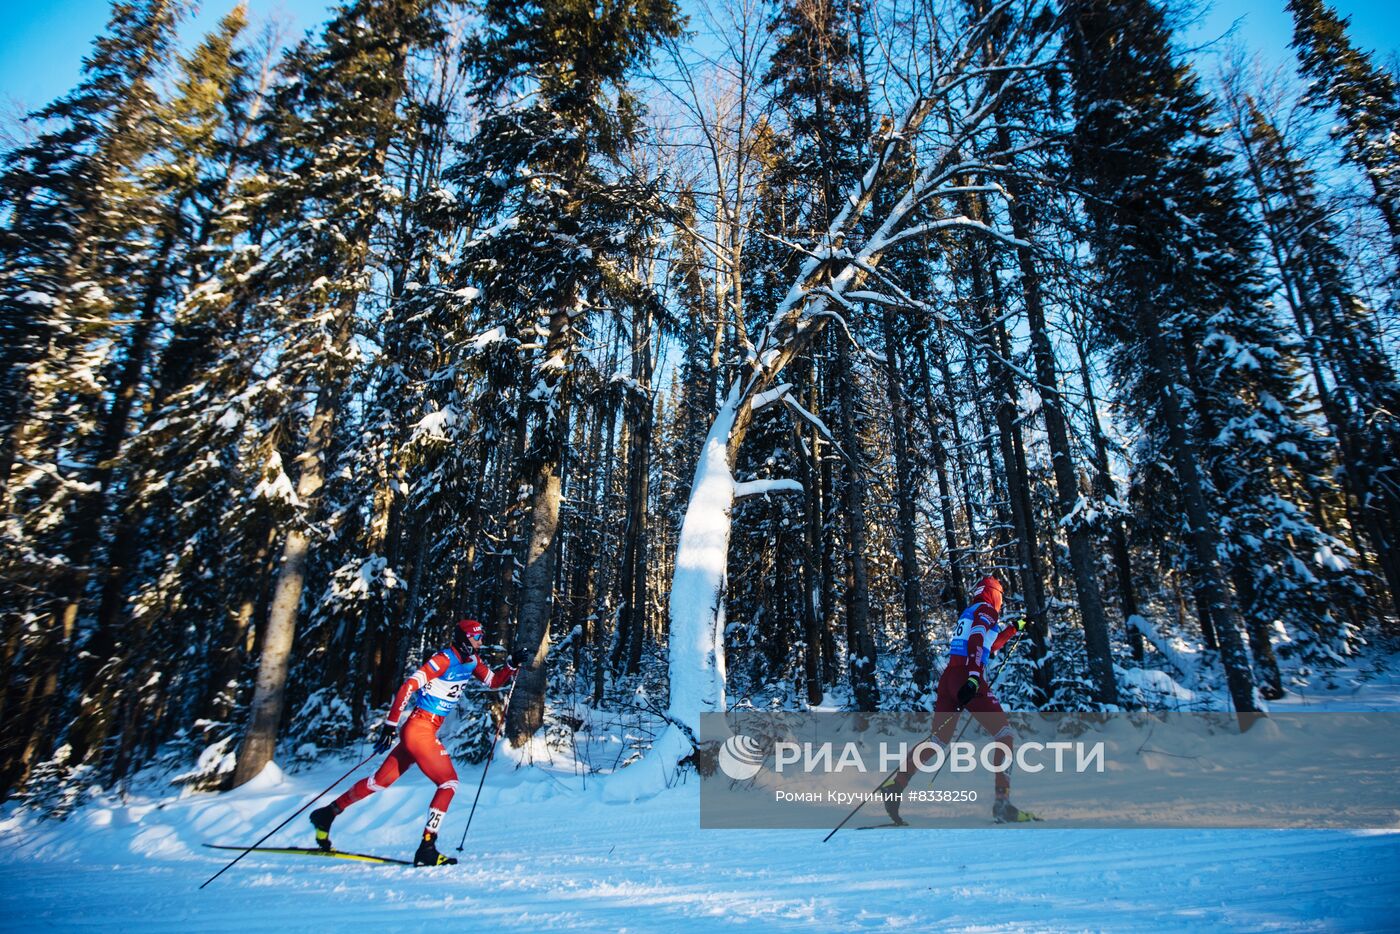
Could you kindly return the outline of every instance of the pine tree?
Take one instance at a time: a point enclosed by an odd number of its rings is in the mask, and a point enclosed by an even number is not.
[[[1347,510],[1357,531],[1366,536],[1391,596],[1392,605],[1399,616],[1400,612],[1400,507],[1394,484],[1386,480],[1400,452],[1400,382],[1385,350],[1375,313],[1356,294],[1345,273],[1345,262],[1334,214],[1313,173],[1294,150],[1275,121],[1269,118],[1251,97],[1243,96],[1237,101],[1235,124],[1285,295],[1310,364],[1310,373],[1324,416],[1339,447],[1340,458],[1336,469],[1347,499]]]
[[[1373,203],[1384,219],[1391,238],[1391,251],[1396,261],[1400,263],[1400,131],[1400,84],[1394,75],[1375,65],[1365,51],[1355,48],[1347,34],[1348,21],[1322,0],[1288,0],[1287,5],[1295,23],[1292,45],[1297,52],[1302,73],[1313,81],[1308,94],[1317,108],[1334,108],[1345,124],[1335,132],[1344,142],[1346,156],[1364,172],[1371,187]]]
[[[486,2],[482,30],[473,40],[469,57],[477,82],[471,94],[484,111],[478,130],[450,175],[464,193],[465,217],[473,232],[463,249],[457,275],[462,284],[478,290],[495,321],[520,349],[522,401],[530,435],[519,474],[529,490],[520,610],[512,646],[527,660],[518,678],[507,731],[512,743],[521,744],[542,725],[552,599],[558,559],[562,463],[570,425],[571,395],[579,334],[587,332],[592,310],[609,306],[636,307],[655,301],[649,283],[637,279],[626,258],[635,245],[637,208],[655,197],[619,170],[624,147],[637,134],[641,103],[626,89],[628,74],[660,40],[679,31],[678,13],[670,0],[635,0],[607,9],[572,0],[554,0],[528,9],[508,2]],[[527,92],[513,103],[504,96]]]
[[[1191,552],[1194,588],[1214,621],[1235,709],[1242,712],[1256,709],[1253,678],[1221,560],[1220,521],[1197,417],[1202,400],[1194,393],[1187,363],[1196,352],[1192,341],[1206,338],[1198,326],[1217,310],[1212,303],[1257,300],[1257,284],[1250,282],[1242,257],[1220,256],[1228,269],[1213,268],[1213,252],[1194,251],[1208,218],[1188,213],[1193,193],[1229,194],[1220,174],[1221,159],[1208,135],[1210,108],[1189,68],[1175,64],[1161,11],[1149,1],[1113,5],[1095,0],[1081,0],[1068,9],[1068,41],[1078,123],[1073,144],[1073,172],[1085,191],[1096,256],[1108,272],[1113,288],[1096,310],[1101,325],[1116,343],[1115,374],[1140,403],[1140,417],[1154,437],[1154,447],[1175,471]],[[1238,297],[1230,290],[1241,285],[1251,290]]]
[[[441,29],[429,0],[358,0],[341,7],[318,43],[304,42],[288,55],[268,113],[268,172],[250,183],[247,201],[266,218],[254,311],[277,335],[282,368],[273,378],[293,409],[277,428],[296,440],[295,460],[301,468],[290,500],[299,510],[286,535],[271,601],[248,730],[240,750],[235,785],[255,777],[272,757],[283,714],[289,662],[316,528],[333,510],[322,494],[326,478],[336,472],[335,424],[345,405],[351,373],[358,358],[356,308],[371,283],[371,237],[401,193],[384,183],[384,170],[391,146],[402,132],[407,59],[412,50],[436,41]],[[314,398],[310,420],[299,425],[294,411]]]
[[[0,352],[0,470],[5,512],[21,518],[7,529],[6,576],[27,586],[7,589],[20,604],[6,607],[6,617],[33,620],[23,687],[12,679],[8,688],[30,713],[10,720],[3,760],[21,776],[53,745],[52,724],[63,660],[79,635],[77,610],[86,587],[118,450],[127,433],[130,408],[153,321],[151,270],[160,266],[143,235],[154,205],[138,174],[160,139],[155,82],[170,50],[182,5],[166,0],[114,4],[107,34],[97,40],[78,87],[35,115],[54,127],[8,158],[0,187],[9,218],[0,243],[0,319],[5,330]]]

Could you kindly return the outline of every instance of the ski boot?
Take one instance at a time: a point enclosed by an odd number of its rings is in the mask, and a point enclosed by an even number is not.
[[[454,865],[458,863],[457,859],[440,854],[435,845],[438,834],[430,831],[425,831],[414,858],[414,867],[449,865]]]
[[[1000,798],[995,801],[993,808],[993,816],[996,823],[1014,823],[1038,821],[1042,819],[1033,813],[1016,807],[1006,798]]]
[[[895,777],[891,777],[880,786],[879,790],[882,794],[882,803],[889,819],[896,826],[906,826],[907,822],[900,817],[899,812],[901,801],[901,793]]]
[[[315,829],[315,836],[318,847],[322,850],[328,852],[333,849],[329,833],[332,824],[338,813],[333,803],[311,811],[309,818]]]

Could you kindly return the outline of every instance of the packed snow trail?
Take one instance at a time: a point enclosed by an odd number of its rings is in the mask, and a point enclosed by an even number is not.
[[[492,767],[460,866],[422,869],[255,853],[202,892],[197,887],[228,859],[202,843],[251,843],[345,769],[338,760],[286,777],[270,774],[235,792],[176,797],[166,788],[131,794],[126,805],[92,803],[64,822],[43,822],[8,807],[0,821],[0,928],[122,931],[391,930],[430,922],[451,929],[629,931],[929,929],[1344,931],[1394,930],[1400,882],[1400,832],[1276,831],[1080,831],[991,825],[984,830],[850,833],[821,845],[822,831],[700,831],[696,780],[635,804],[607,804],[600,780],[541,768],[512,769],[509,755]],[[415,772],[337,819],[332,837],[344,849],[410,859],[433,786]],[[1400,706],[1400,683],[1391,677],[1289,700],[1300,707],[1370,709]],[[266,845],[313,846],[311,825],[300,817]],[[467,816],[465,806],[449,812],[442,838],[455,844]],[[479,778],[477,766],[461,770],[464,785]]]
[[[928,929],[1089,929],[1375,930],[1393,927],[1400,868],[1400,835],[1328,832],[1168,831],[1087,832],[990,827],[985,831],[861,832],[822,848],[817,831],[700,831],[693,784],[636,805],[616,806],[523,784],[485,801],[462,865],[429,870],[335,862],[255,853],[203,893],[196,888],[223,859],[200,846],[205,838],[233,842],[254,832],[250,818],[271,819],[314,782],[299,777],[286,791],[245,798],[236,807],[197,797],[135,812],[124,827],[108,822],[119,815],[99,809],[17,840],[6,836],[0,871],[0,927],[39,928],[164,931],[363,930],[458,922],[502,930],[708,930],[727,927],[773,930]],[[410,854],[422,804],[422,788],[336,825],[340,845],[388,855]]]

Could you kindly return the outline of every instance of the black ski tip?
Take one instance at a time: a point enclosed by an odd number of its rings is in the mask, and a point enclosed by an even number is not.
[[[861,830],[883,829],[906,828],[912,828],[912,825],[905,821],[898,822],[889,822],[872,825],[861,826],[854,829]]]

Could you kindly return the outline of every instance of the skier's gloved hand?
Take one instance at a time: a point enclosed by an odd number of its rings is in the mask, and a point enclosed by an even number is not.
[[[956,698],[959,707],[965,707],[976,695],[981,685],[981,681],[978,675],[971,675],[959,690]]]
[[[525,653],[519,650],[513,650],[508,656],[506,665],[514,672],[523,667],[527,659]]]
[[[1028,623],[1027,619],[1023,616],[1012,621],[1012,625],[1019,631],[1024,631]]]
[[[398,741],[398,733],[397,728],[386,723],[381,726],[379,735],[376,740],[374,750],[377,753],[383,753],[393,746]]]

